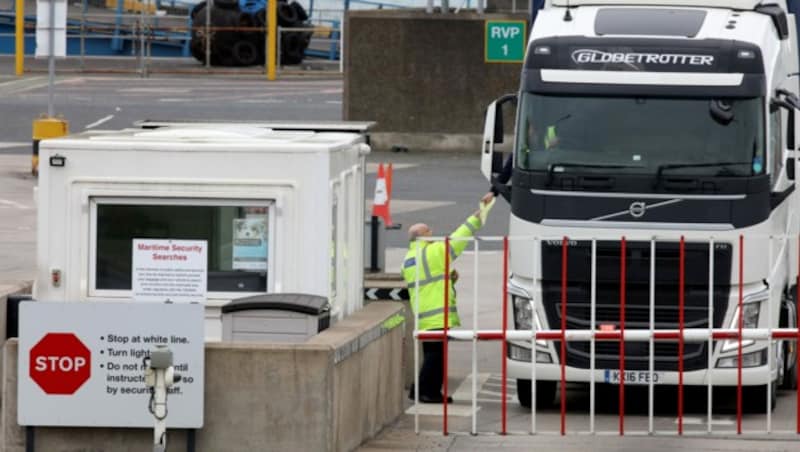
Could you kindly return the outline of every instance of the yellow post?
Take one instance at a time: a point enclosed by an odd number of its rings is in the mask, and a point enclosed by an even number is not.
[[[277,0],[268,0],[267,13],[267,78],[271,81],[276,79],[277,39]]]
[[[25,0],[16,0],[15,5],[16,16],[15,25],[15,72],[16,76],[22,76],[24,72],[24,55],[25,51],[24,46],[24,6]]]
[[[38,175],[39,157],[39,144],[42,139],[61,137],[69,133],[69,126],[67,121],[61,118],[47,117],[43,117],[33,121],[33,143],[32,166],[32,175]]]

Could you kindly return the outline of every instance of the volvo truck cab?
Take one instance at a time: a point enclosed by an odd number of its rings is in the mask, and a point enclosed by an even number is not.
[[[530,35],[518,94],[496,100],[487,109],[481,163],[483,175],[492,181],[507,157],[494,148],[503,138],[502,111],[516,104],[511,185],[500,190],[511,205],[510,236],[538,237],[537,241],[515,241],[510,251],[509,293],[516,329],[561,329],[563,251],[566,255],[567,329],[628,329],[678,329],[681,315],[684,328],[736,328],[741,314],[744,328],[795,327],[797,266],[798,200],[795,192],[798,79],[796,25],[786,1],[721,0],[699,3],[686,0],[550,0],[539,13]],[[710,377],[716,386],[737,386],[737,366],[743,366],[742,382],[758,409],[764,410],[768,384],[774,401],[777,386],[792,387],[796,381],[795,346],[791,342],[743,341],[741,364],[738,341],[686,342],[682,355],[683,384],[704,386]],[[573,382],[626,383],[678,384],[678,343],[656,342],[650,374],[650,345],[646,342],[625,343],[625,373],[618,372],[621,352],[618,342],[596,341],[593,356],[588,341],[566,343],[566,381]],[[539,341],[533,351],[529,343],[511,341],[507,358],[510,376],[518,379],[520,403],[531,404],[531,359],[537,359],[537,404],[552,401],[560,375],[560,343]],[[622,239],[625,235],[625,273],[620,272]],[[626,308],[622,319],[620,295],[623,276]],[[684,258],[679,259],[679,236],[684,236]],[[679,313],[680,291],[684,294],[684,314]],[[740,285],[744,312],[738,310]]]

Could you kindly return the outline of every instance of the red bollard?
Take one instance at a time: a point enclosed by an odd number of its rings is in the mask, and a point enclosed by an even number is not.
[[[561,375],[560,388],[561,392],[560,401],[561,418],[560,419],[560,432],[562,436],[565,435],[566,419],[566,337],[565,333],[566,329],[567,309],[567,261],[568,239],[565,235],[562,240],[562,267],[561,290],[561,336],[560,353]]]
[[[682,436],[683,429],[684,393],[683,381],[684,367],[684,329],[685,293],[685,238],[681,236],[679,248],[679,316],[679,348],[678,352],[679,358],[678,364],[679,368],[678,403],[678,434]]]
[[[448,391],[448,337],[447,337],[449,325],[449,301],[450,279],[450,241],[448,236],[445,240],[445,266],[444,279],[445,283],[444,300],[444,325],[443,348],[443,396],[445,399],[442,404],[443,406],[443,435],[448,436],[448,404],[446,398],[449,396]]]

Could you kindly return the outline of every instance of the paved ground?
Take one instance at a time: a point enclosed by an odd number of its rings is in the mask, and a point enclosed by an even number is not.
[[[147,79],[112,76],[94,77],[78,75],[59,78],[56,109],[70,121],[73,132],[93,128],[121,128],[143,118],[165,119],[186,118],[261,120],[277,119],[338,120],[341,116],[341,81],[298,79],[269,83],[255,79],[162,77]],[[456,343],[451,349],[450,384],[456,394],[456,403],[450,408],[450,436],[442,438],[440,407],[426,406],[420,418],[420,436],[413,433],[413,415],[406,414],[374,440],[365,445],[361,450],[480,450],[495,449],[528,450],[536,446],[567,451],[658,450],[797,450],[798,441],[715,438],[619,438],[612,436],[570,436],[566,438],[544,434],[532,437],[523,434],[530,429],[530,414],[516,404],[515,381],[508,381],[508,429],[521,435],[499,437],[501,389],[499,342],[478,344],[478,395],[477,428],[484,434],[474,437],[462,432],[469,432],[473,413],[470,403],[471,369],[470,344]],[[0,79],[0,180],[0,282],[33,278],[35,237],[35,207],[32,194],[36,180],[28,176],[31,120],[46,109],[45,78],[30,76],[18,81],[10,76]],[[474,208],[487,187],[478,170],[477,152],[467,150],[459,154],[426,154],[413,149],[407,154],[375,153],[370,156],[369,194],[373,188],[376,162],[394,162],[393,220],[406,226],[417,221],[427,221],[441,234],[458,225]],[[477,311],[481,329],[500,328],[501,255],[497,248],[486,246],[480,255],[477,299],[472,285],[475,254],[467,252],[456,264],[464,281],[459,284],[460,312],[465,325],[471,325]],[[588,430],[588,395],[584,387],[568,388],[567,428],[571,431]],[[597,430],[617,431],[617,411],[614,388],[599,391]],[[674,395],[660,392],[654,421],[659,432],[675,431]],[[782,392],[772,421],[774,430],[787,430],[795,423],[794,393]],[[686,431],[704,430],[704,394],[688,394]],[[647,421],[641,395],[629,394],[626,421],[628,431],[645,429]],[[388,231],[387,268],[396,270],[404,252],[405,236],[403,230]],[[500,200],[483,234],[500,235],[507,228],[508,206]],[[722,432],[732,430],[731,399],[715,403],[714,429]],[[537,426],[540,432],[558,430],[559,412],[552,408],[537,413]],[[763,429],[764,417],[748,416],[744,425],[747,430]]]

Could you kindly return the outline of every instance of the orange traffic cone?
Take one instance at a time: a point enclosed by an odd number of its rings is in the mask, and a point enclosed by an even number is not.
[[[375,216],[383,218],[385,226],[388,227],[392,226],[390,211],[391,181],[391,165],[389,165],[388,179],[385,173],[383,163],[380,162],[377,176],[373,203],[372,216]]]

